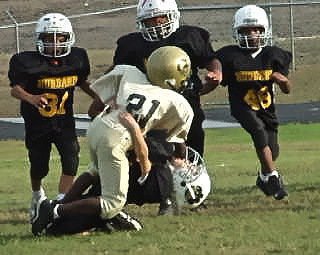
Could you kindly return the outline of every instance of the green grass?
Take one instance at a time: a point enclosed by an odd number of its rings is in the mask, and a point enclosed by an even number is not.
[[[86,254],[144,254],[148,255],[167,254],[237,254],[241,255],[288,254],[318,254],[320,247],[319,239],[320,233],[320,177],[318,163],[320,143],[319,134],[320,124],[291,124],[279,127],[281,152],[277,165],[284,176],[290,196],[287,201],[277,201],[266,197],[254,186],[258,164],[252,143],[246,133],[241,128],[217,129],[207,129],[206,158],[210,174],[214,181],[214,187],[207,201],[207,209],[196,212],[185,211],[181,216],[165,217],[156,217],[157,205],[147,205],[142,207],[130,206],[126,209],[143,221],[145,228],[139,233],[127,232],[110,234],[98,233],[87,235],[64,236],[57,238],[49,237],[33,238],[28,221],[28,210],[30,198],[30,186],[26,153],[23,141],[0,141],[0,171],[2,177],[0,181],[0,254],[75,254],[79,255]],[[56,150],[54,151],[51,165],[52,169],[45,181],[45,188],[49,197],[55,197],[59,172],[59,161]],[[82,147],[79,173],[85,170],[88,160],[85,138],[81,138]]]

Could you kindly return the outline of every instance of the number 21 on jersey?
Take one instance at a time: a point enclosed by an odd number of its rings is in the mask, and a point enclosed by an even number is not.
[[[127,100],[129,102],[127,105],[126,110],[130,113],[131,113],[138,123],[141,129],[142,128],[143,129],[154,113],[159,106],[160,104],[161,103],[157,100],[151,100],[151,105],[149,106],[146,105],[146,97],[143,95],[133,93],[135,94],[130,94]]]

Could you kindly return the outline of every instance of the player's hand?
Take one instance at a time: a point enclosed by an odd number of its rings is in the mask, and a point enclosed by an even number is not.
[[[94,119],[98,114],[104,110],[105,106],[105,105],[99,97],[97,96],[92,102],[90,106],[89,105],[88,114],[90,118],[91,116],[91,119]]]
[[[205,82],[202,84],[202,88],[200,92],[200,95],[204,95],[212,91],[219,85],[222,80],[222,73],[219,71],[210,71],[206,74],[205,78]]]
[[[148,176],[151,170],[152,165],[151,162],[152,161],[147,160],[142,164],[143,163],[138,161],[139,165],[140,163],[141,174],[137,181],[140,185],[143,185],[147,179]]]
[[[137,180],[137,182],[141,185],[143,185],[147,179],[147,178],[149,174],[148,173],[145,175],[141,175]]]
[[[273,72],[270,77],[270,81],[271,80],[278,84],[282,92],[287,94],[290,93],[291,87],[291,83],[288,78],[284,75],[278,72]]]
[[[109,105],[110,109],[115,110],[119,108],[119,107],[116,100],[116,96],[113,96],[111,97],[106,101],[106,105]]]
[[[48,102],[47,98],[45,94],[40,94],[42,95],[32,95],[31,102],[31,104],[35,106],[37,108],[46,108],[48,106]]]
[[[271,80],[277,83],[277,84],[284,83],[287,81],[287,77],[282,74],[278,72],[273,72],[270,77],[270,81]]]
[[[208,72],[205,77],[206,82],[215,86],[218,86],[222,80],[222,73],[219,71],[208,71]]]

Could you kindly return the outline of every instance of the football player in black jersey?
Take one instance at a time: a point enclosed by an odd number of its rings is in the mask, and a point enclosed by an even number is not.
[[[275,166],[275,161],[279,155],[278,134],[278,120],[275,112],[274,97],[274,83],[277,84],[282,92],[288,94],[291,88],[291,81],[287,78],[290,63],[292,58],[291,53],[277,47],[267,45],[270,34],[268,18],[266,12],[261,8],[254,5],[248,5],[239,9],[234,15],[233,28],[233,33],[238,45],[225,46],[217,51],[217,54],[222,63],[223,75],[222,85],[228,87],[230,107],[232,116],[236,118],[243,128],[251,135],[261,167],[261,170],[258,175],[256,184],[267,196],[271,196],[279,200],[288,195],[285,189],[280,175]]]
[[[200,104],[200,95],[207,94],[217,86],[222,78],[221,65],[217,58],[215,58],[215,53],[211,45],[209,32],[204,29],[196,26],[179,25],[180,14],[175,0],[139,0],[137,8],[137,14],[136,21],[139,31],[125,35],[119,38],[117,42],[117,46],[113,60],[113,65],[125,64],[137,66],[141,71],[145,72],[145,61],[155,49],[164,46],[176,46],[182,48],[189,56],[191,60],[192,70],[192,75],[189,81],[189,89],[185,90],[183,94],[190,104],[194,112],[194,116],[187,140],[187,145],[193,148],[203,156],[204,150],[204,142],[205,134],[202,126],[205,116]],[[198,75],[198,69],[207,69],[207,74],[203,84]],[[89,115],[94,116],[96,114],[93,106],[89,111]],[[164,204],[160,204],[160,209],[169,206]],[[162,201],[169,201],[166,197]],[[97,110],[102,108],[96,105]]]
[[[77,85],[92,98],[96,95],[90,88],[87,80],[90,70],[88,56],[84,49],[71,46],[76,42],[71,23],[66,16],[58,13],[49,13],[39,19],[36,26],[36,51],[27,51],[16,54],[11,58],[8,75],[10,82],[12,96],[21,100],[20,110],[25,124],[25,144],[28,151],[30,166],[31,187],[33,192],[30,212],[31,222],[34,215],[34,206],[41,197],[45,197],[45,193],[41,185],[42,179],[48,174],[50,154],[53,143],[60,154],[62,169],[58,191],[61,198],[68,190],[72,184],[77,171],[79,160],[79,147],[75,130],[75,121],[73,115],[73,104],[74,90]]]

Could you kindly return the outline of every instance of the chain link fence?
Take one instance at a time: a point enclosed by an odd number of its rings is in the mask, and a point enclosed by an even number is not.
[[[94,79],[101,75],[109,66],[112,62],[113,51],[115,50],[117,39],[122,35],[135,31],[136,0],[119,1],[91,0],[81,1],[81,8],[76,8],[80,0],[57,1],[63,2],[65,6],[56,6],[52,3],[48,3],[48,7],[38,0],[32,0],[27,2],[39,2],[37,9],[33,8],[25,12],[22,11],[26,1],[15,0],[15,8],[1,8],[3,3],[13,1],[0,1],[0,27],[0,56],[2,56],[0,66],[0,83],[7,84],[6,69],[8,65],[7,60],[18,50],[22,51],[35,49],[35,40],[34,35],[35,21],[44,14],[50,12],[62,12],[71,19],[76,36],[76,45],[88,49],[92,70],[90,79]],[[201,1],[191,0],[177,1],[181,12],[181,23],[203,27],[211,33],[212,44],[215,49],[234,42],[232,38],[232,19],[235,12],[242,5],[255,3],[265,8],[270,17],[273,34],[272,43],[290,51],[294,46],[295,65],[305,67],[301,78],[296,79],[298,83],[307,86],[310,82],[314,83],[317,79],[313,71],[320,66],[320,1],[294,1],[291,10],[287,0],[277,3],[268,0],[264,1],[235,1],[217,1],[213,0]],[[221,93],[217,92],[210,94],[208,99],[203,97],[204,101],[226,104],[227,96],[225,90],[221,89]],[[305,95],[306,91],[302,87],[293,93],[299,100],[309,101],[318,100],[316,93]],[[296,101],[295,96],[282,99],[280,94],[279,102]],[[74,107],[76,112],[84,112],[80,103]],[[17,22],[18,26],[13,25],[13,19]],[[21,3],[20,9],[16,6]],[[8,99],[7,104],[12,104]],[[12,15],[11,19],[7,11]]]
[[[320,30],[320,1],[292,1],[292,15],[288,2],[272,3],[272,1],[256,1],[269,12],[273,33],[273,44],[281,46],[292,50],[291,43],[293,39],[295,43],[294,46],[297,53],[297,59],[298,63],[305,61],[313,62],[312,58],[307,60],[309,46],[315,44],[319,44]],[[87,49],[101,49],[114,50],[117,38],[124,34],[135,31],[135,23],[136,5],[126,5],[120,1],[117,7],[113,4],[113,8],[105,10],[97,10],[85,13],[67,15],[70,19],[73,25],[76,35],[76,44]],[[236,3],[241,1],[233,1],[233,4],[199,5],[184,5],[180,8],[182,16],[181,20],[182,24],[187,24],[194,25],[206,28],[211,34],[214,48],[218,48],[226,44],[232,43],[231,24],[234,13],[237,8],[243,4]],[[0,22],[6,22],[11,21],[10,25],[0,25],[0,49],[2,53],[12,54],[18,51],[31,50],[35,48],[34,39],[34,34],[35,20],[23,20],[19,17],[15,16],[10,10],[5,10],[0,17]],[[83,1],[84,6],[93,5],[95,1]]]

